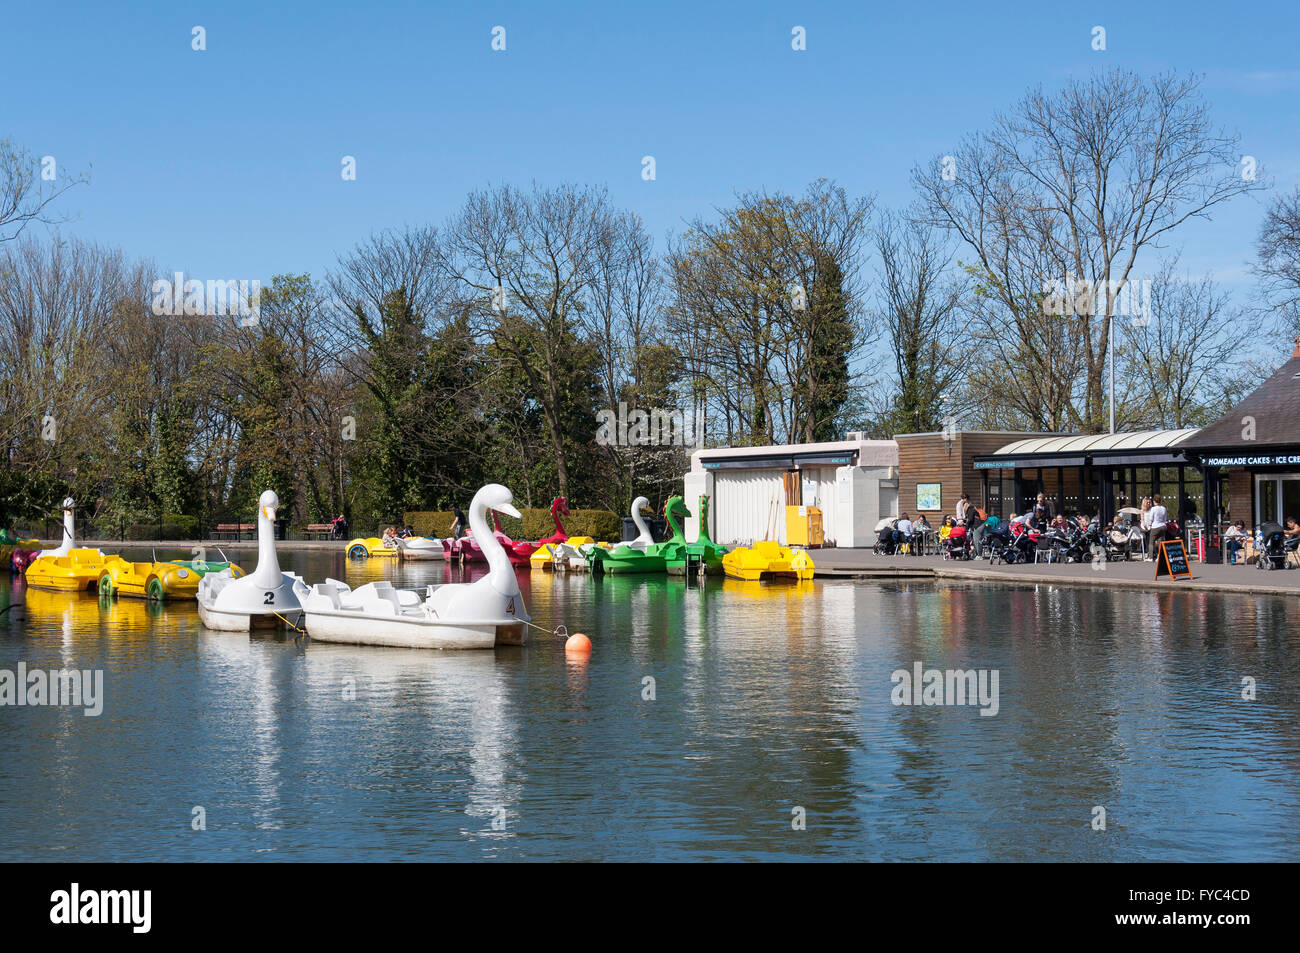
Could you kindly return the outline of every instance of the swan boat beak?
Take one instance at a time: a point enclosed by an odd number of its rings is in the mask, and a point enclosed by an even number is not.
[[[496,511],[517,519],[522,519],[521,515],[517,509],[510,503],[503,503],[491,508]]]

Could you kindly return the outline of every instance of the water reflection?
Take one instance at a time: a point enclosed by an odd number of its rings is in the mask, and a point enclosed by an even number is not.
[[[1300,809],[1296,628],[1284,599],[1186,592],[1098,591],[1078,588],[824,582],[769,586],[717,580],[521,572],[521,587],[536,624],[588,633],[595,648],[589,660],[566,658],[562,641],[533,631],[528,646],[483,653],[445,653],[318,644],[205,631],[192,606],[30,591],[0,580],[0,605],[21,604],[0,617],[0,666],[103,667],[107,704],[98,720],[64,709],[0,708],[0,821],[9,835],[0,850],[4,859],[479,858],[573,859],[830,857],[975,860],[1298,859],[1294,828]],[[895,706],[890,673],[918,662],[927,668],[998,671],[1001,707],[993,718],[971,706]],[[334,575],[356,585],[382,577],[406,587],[477,578],[485,568],[374,560],[352,562],[332,553],[290,554],[283,562],[312,581]],[[1089,827],[1095,805],[1107,809],[1107,832]],[[206,809],[208,831],[189,828],[195,805]],[[1241,698],[1243,676],[1256,680],[1258,698]],[[807,830],[791,829],[794,809],[806,811]]]

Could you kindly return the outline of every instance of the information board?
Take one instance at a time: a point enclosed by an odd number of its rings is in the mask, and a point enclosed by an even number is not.
[[[1163,540],[1159,545],[1156,554],[1156,571],[1155,575],[1157,579],[1162,575],[1169,575],[1172,579],[1193,578],[1182,538]]]

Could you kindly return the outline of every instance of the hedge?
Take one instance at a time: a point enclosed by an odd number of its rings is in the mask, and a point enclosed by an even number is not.
[[[594,509],[574,509],[569,516],[562,516],[561,520],[569,536],[592,536],[598,540],[615,541],[621,539],[622,519],[611,511]],[[521,509],[522,521],[499,513],[500,527],[510,538],[518,540],[535,540],[552,535],[555,530],[551,510],[547,509]],[[404,514],[405,523],[418,535],[429,537],[447,537],[454,518],[450,511],[411,511]]]

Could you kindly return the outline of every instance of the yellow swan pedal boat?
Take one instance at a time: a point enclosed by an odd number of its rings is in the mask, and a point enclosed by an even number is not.
[[[230,562],[220,561],[188,560],[132,562],[119,557],[110,557],[98,579],[98,591],[103,596],[125,596],[159,601],[196,598],[199,581],[206,573],[229,570],[235,579],[246,574],[239,566]]]
[[[107,556],[98,549],[84,548],[71,548],[63,555],[39,555],[26,569],[25,578],[28,585],[35,588],[65,591],[92,590],[97,588],[101,574],[111,560],[120,560],[119,556]]]
[[[357,538],[348,543],[346,550],[348,557],[356,559],[371,557],[398,557],[401,549],[396,545],[386,546],[381,538],[369,537],[371,538]]]
[[[799,581],[812,579],[815,567],[811,557],[806,550],[785,547],[774,541],[758,541],[751,547],[738,547],[721,556],[724,575],[743,581]]]

